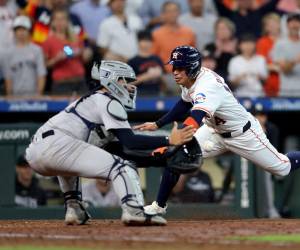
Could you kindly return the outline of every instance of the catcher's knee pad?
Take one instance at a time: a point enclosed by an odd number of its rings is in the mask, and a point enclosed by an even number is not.
[[[122,204],[126,204],[135,207],[140,207],[144,205],[144,201],[143,194],[141,189],[140,182],[137,170],[131,162],[122,159],[122,158],[114,156],[115,162],[111,169],[109,177],[113,184],[115,190],[121,199]]]

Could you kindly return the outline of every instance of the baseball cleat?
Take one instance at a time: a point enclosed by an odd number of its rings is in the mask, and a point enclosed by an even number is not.
[[[157,215],[149,215],[145,214],[146,219],[145,224],[145,225],[154,226],[165,226],[167,224],[167,220],[162,217],[163,216]]]
[[[147,215],[162,215],[166,214],[167,206],[167,205],[164,207],[160,207],[156,201],[155,201],[150,205],[148,205],[144,207],[144,213]]]
[[[149,215],[145,214],[142,208],[123,207],[123,211],[122,215],[121,220],[125,225],[130,226],[159,226],[166,225],[167,221],[162,217],[158,215]]]
[[[67,200],[65,219],[65,224],[68,225],[83,225],[91,218],[89,214],[86,210],[81,202],[76,200],[69,200],[68,202]]]
[[[125,225],[143,225],[145,222],[146,218],[145,218],[143,210],[138,208],[133,208],[125,206],[121,209],[123,210],[121,220]]]

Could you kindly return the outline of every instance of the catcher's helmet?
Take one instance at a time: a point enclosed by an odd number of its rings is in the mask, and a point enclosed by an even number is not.
[[[100,65],[94,64],[91,71],[91,79],[96,80],[92,86],[93,90],[100,89],[98,88],[104,87],[108,90],[113,97],[120,101],[125,108],[129,110],[134,110],[136,103],[135,104],[137,91],[136,86],[129,84],[136,80],[136,76],[134,71],[133,71],[132,67],[125,63],[118,61],[106,60],[102,60]]]
[[[188,76],[188,77],[192,78],[196,78],[200,71],[201,65],[201,61],[202,57],[200,52],[195,48],[191,46],[177,46],[171,53],[171,57],[168,63],[169,64],[173,65],[173,68],[183,68],[185,69]]]

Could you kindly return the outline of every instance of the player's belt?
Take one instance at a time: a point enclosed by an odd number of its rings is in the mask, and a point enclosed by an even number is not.
[[[231,132],[227,132],[220,134],[223,138],[229,138],[238,136],[242,134],[248,130],[251,126],[251,122],[249,121],[243,126],[242,130],[239,130]]]
[[[51,130],[46,131],[42,133],[42,137],[43,139],[49,136],[54,135],[54,130],[51,129]]]

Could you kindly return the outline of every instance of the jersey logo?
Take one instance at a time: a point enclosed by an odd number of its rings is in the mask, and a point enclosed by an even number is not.
[[[177,60],[178,58],[178,56],[182,56],[183,55],[179,52],[174,52],[172,55],[172,59],[173,59]]]
[[[206,95],[202,93],[198,93],[195,98],[194,103],[195,104],[199,104],[204,103],[206,99]]]

